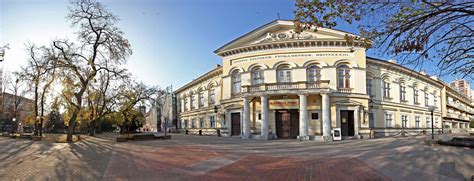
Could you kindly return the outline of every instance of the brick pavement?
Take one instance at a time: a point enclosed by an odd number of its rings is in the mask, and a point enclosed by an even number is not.
[[[438,146],[432,147],[424,145],[421,139],[384,139],[347,141],[328,143],[303,142],[284,140],[268,141],[242,140],[231,138],[199,137],[195,136],[173,135],[173,139],[169,140],[117,143],[112,138],[93,138],[74,144],[57,144],[0,138],[0,180],[391,180],[464,180],[474,173],[474,150]]]

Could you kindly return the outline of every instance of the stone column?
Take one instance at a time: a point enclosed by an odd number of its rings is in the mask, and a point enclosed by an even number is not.
[[[358,139],[359,137],[360,118],[359,120],[360,113],[360,109],[361,111],[360,107],[356,107],[358,108],[354,111],[354,136]]]
[[[241,137],[243,139],[249,139],[250,137],[250,110],[249,97],[245,96],[244,98],[243,113],[243,131]]]
[[[268,140],[269,127],[268,118],[268,98],[266,95],[262,95],[261,98],[261,139],[266,140]]]
[[[332,140],[331,129],[331,118],[330,105],[330,101],[328,93],[321,93],[322,99],[322,114],[323,132],[323,138],[326,140]]]
[[[301,140],[309,140],[307,122],[307,117],[308,119],[307,110],[307,94],[299,94],[299,103],[300,101],[299,110],[299,134],[298,139]]]

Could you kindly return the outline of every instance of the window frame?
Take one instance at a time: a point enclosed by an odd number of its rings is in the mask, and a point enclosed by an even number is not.
[[[346,89],[351,88],[351,80],[350,82],[351,74],[351,68],[348,66],[344,64],[343,65],[339,65],[337,68],[337,86],[338,88],[342,88]]]

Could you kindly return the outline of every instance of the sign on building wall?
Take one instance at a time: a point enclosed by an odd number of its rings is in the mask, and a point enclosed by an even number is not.
[[[245,58],[231,60],[231,65],[241,63],[257,61],[263,60],[274,59],[279,59],[298,58],[311,58],[330,57],[354,57],[354,53],[339,53],[333,52],[335,53],[301,53],[281,54],[269,55],[261,56],[257,56]]]
[[[269,109],[299,109],[299,100],[297,99],[280,99],[276,100],[269,100]]]

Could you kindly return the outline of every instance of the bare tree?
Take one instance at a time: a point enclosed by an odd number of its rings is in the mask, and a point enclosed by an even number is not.
[[[30,43],[26,46],[30,57],[27,66],[23,67],[19,75],[20,77],[32,86],[34,97],[35,126],[35,131],[37,135],[42,136],[42,132],[44,116],[45,102],[46,96],[51,86],[55,79],[55,70],[51,63],[50,55],[52,50],[45,47],[38,47],[34,44]]]
[[[79,28],[78,35],[78,45],[67,40],[57,40],[53,42],[53,47],[58,51],[54,59],[55,66],[59,71],[61,81],[65,87],[62,96],[67,103],[67,110],[71,113],[68,122],[68,133],[67,138],[68,142],[72,142],[72,137],[75,127],[77,118],[83,107],[83,102],[86,92],[100,71],[109,72],[115,74],[120,72],[117,67],[126,62],[126,60],[132,52],[128,40],[123,37],[123,32],[115,26],[119,19],[110,12],[101,4],[92,0],[77,0],[72,2],[69,15],[66,17],[72,22],[72,26]]]
[[[421,68],[426,61],[435,62],[439,69],[438,74],[443,75],[451,74],[472,79],[474,74],[474,29],[474,1],[434,1],[406,2],[354,1],[350,2],[330,0],[326,1],[315,0],[311,1],[300,0],[296,2],[295,19],[296,31],[321,27],[331,28],[337,26],[339,22],[343,21],[350,24],[356,21],[361,21],[359,28],[362,36],[369,39],[354,39],[356,37],[346,36],[348,41],[357,41],[361,43],[365,43],[366,47],[371,47],[372,43],[372,39],[378,52],[396,57],[402,63],[410,64]]]

